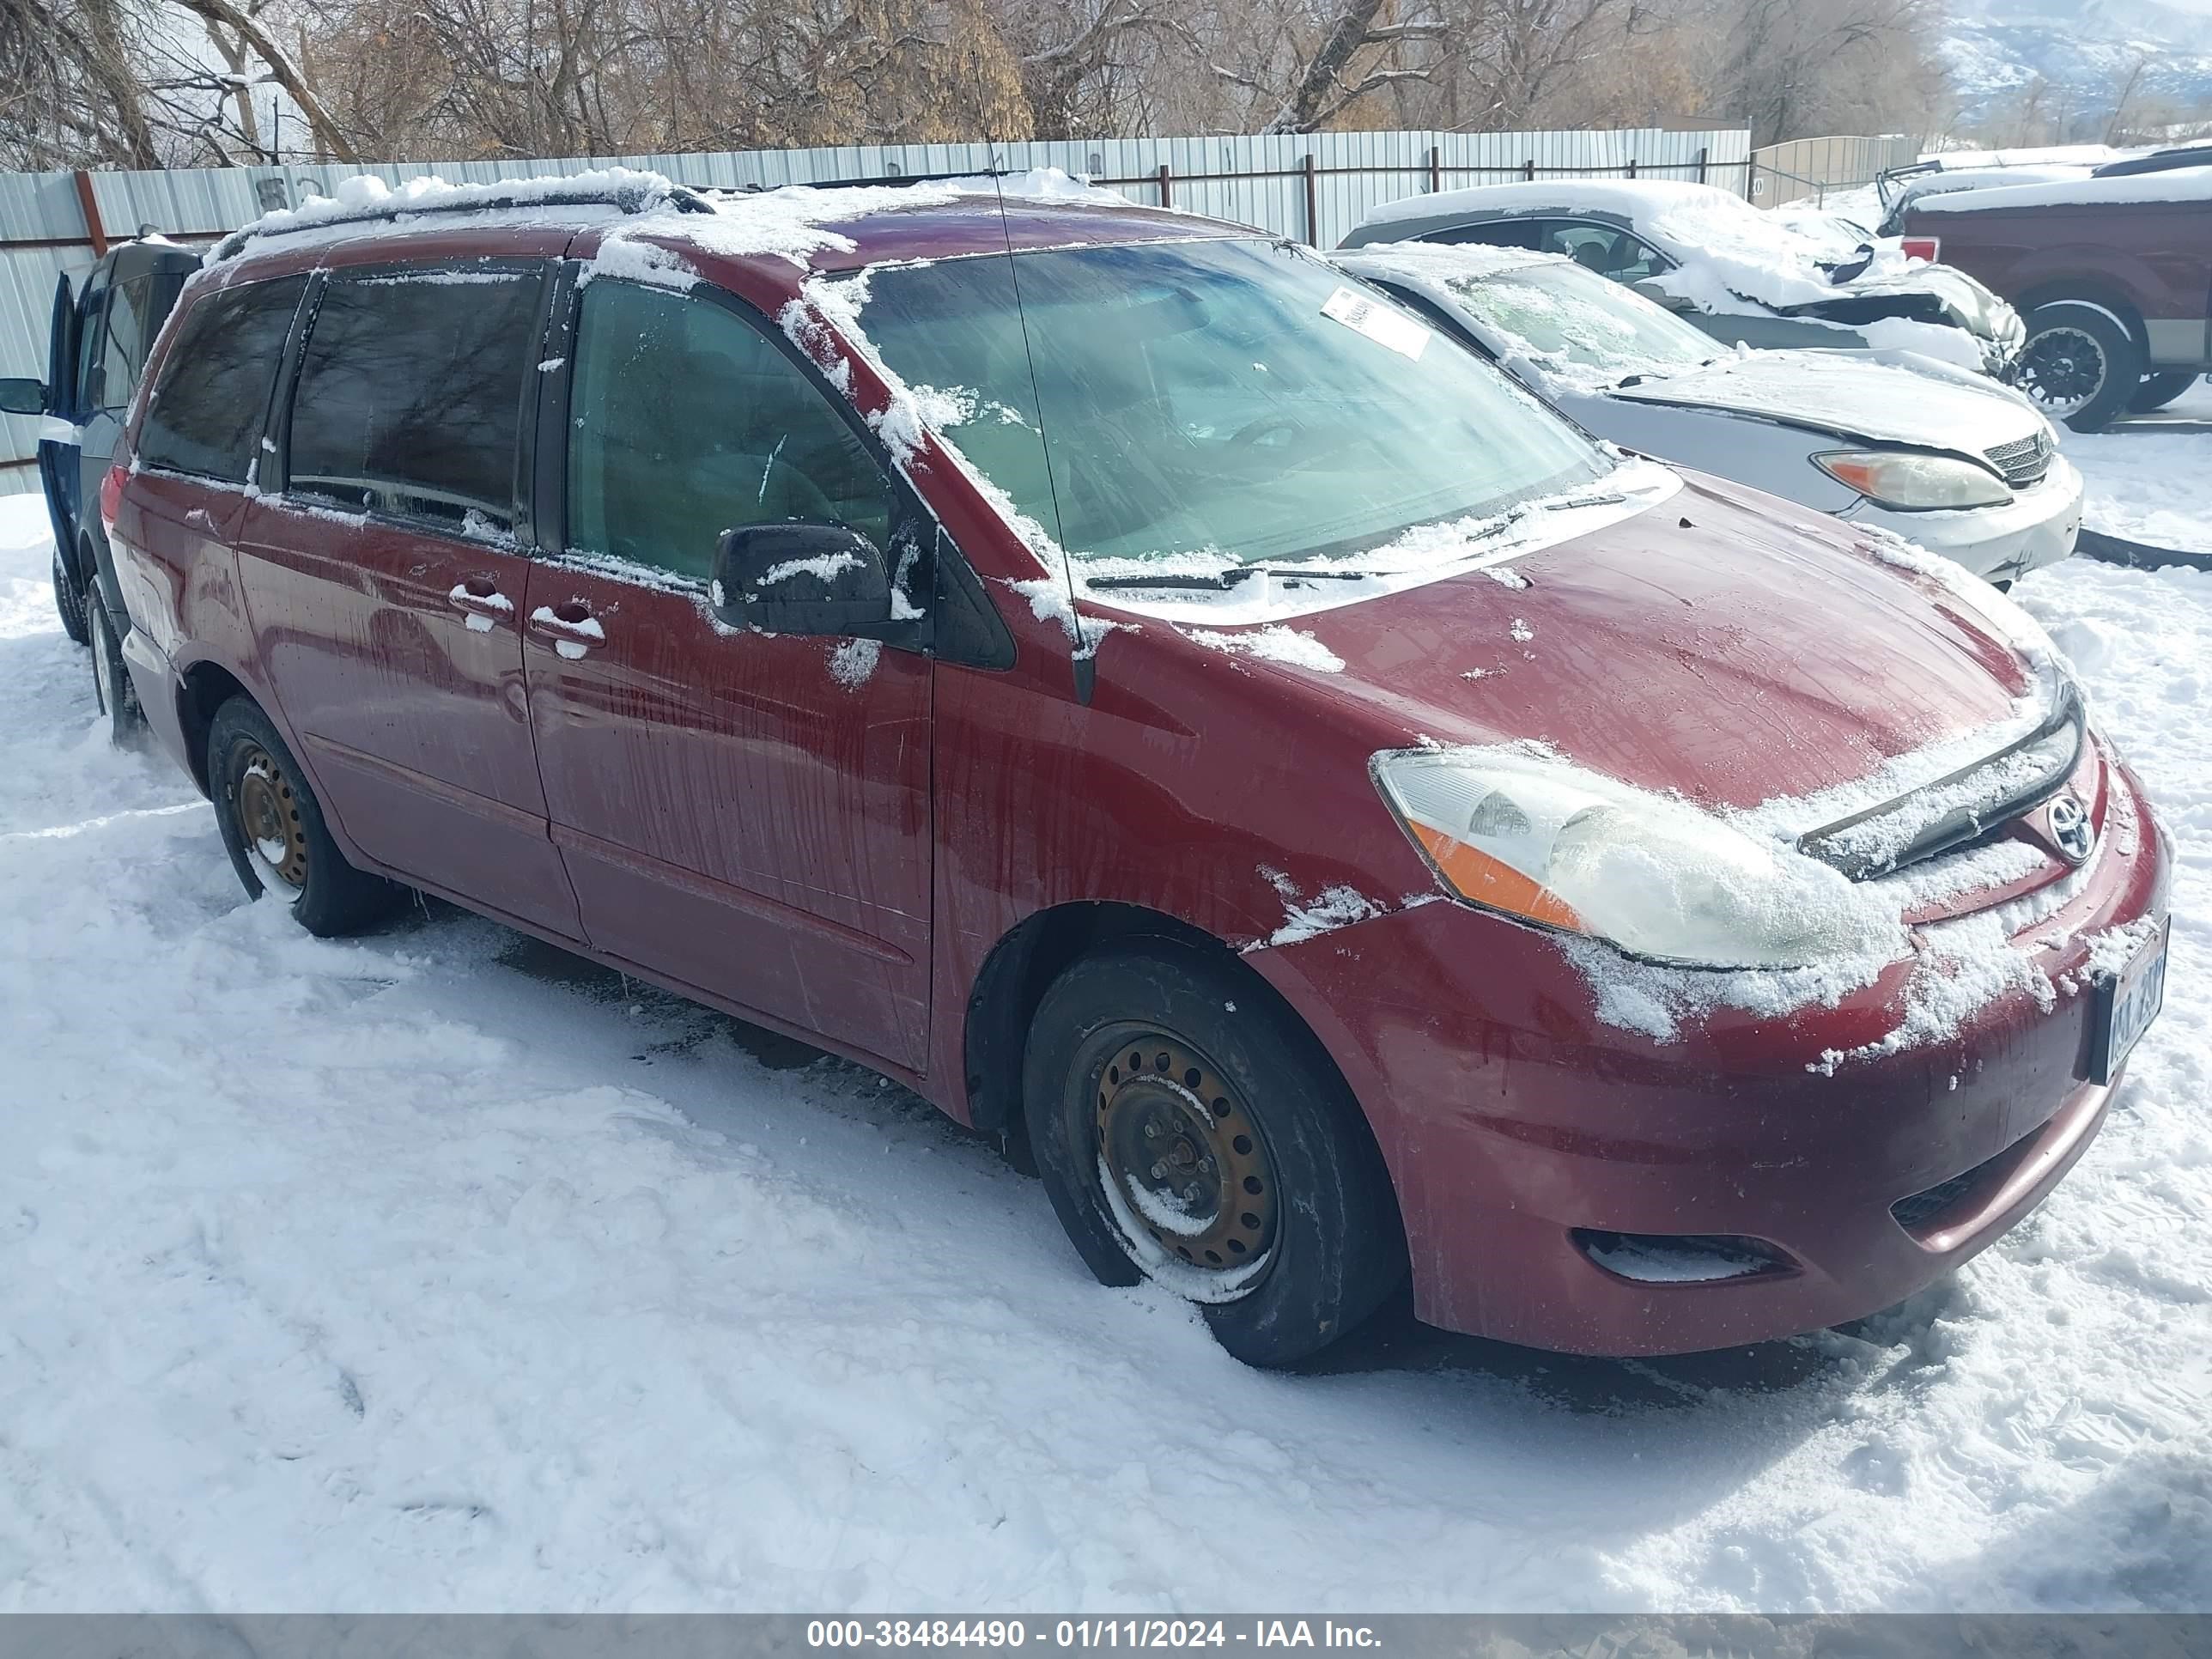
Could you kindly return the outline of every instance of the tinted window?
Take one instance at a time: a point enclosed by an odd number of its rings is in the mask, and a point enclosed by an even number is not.
[[[289,425],[289,488],[297,493],[459,527],[509,528],[515,511],[517,445],[526,372],[534,368],[540,332],[541,276],[533,272],[448,273],[331,279],[322,293],[302,355]]]
[[[77,358],[75,372],[77,408],[81,412],[96,406],[89,400],[95,391],[94,377],[103,345],[106,302],[108,290],[104,283],[89,289],[80,304]]]
[[[106,409],[118,409],[127,404],[136,386],[144,352],[150,276],[139,276],[117,289],[109,307],[105,343],[100,358],[100,374],[96,398],[88,396],[87,404]]]
[[[138,458],[143,464],[238,483],[246,482],[262,431],[270,390],[306,278],[294,277],[232,288],[207,296],[190,307],[167,357],[139,434]]]
[[[720,303],[604,279],[585,289],[571,400],[567,540],[575,550],[620,556],[705,580],[723,529],[793,519],[848,525],[887,547],[890,510],[886,480],[857,434],[796,365],[745,321]]]
[[[1430,233],[1419,240],[1449,244],[1473,243],[1519,248],[1532,248],[1536,246],[1537,222],[1525,220],[1498,220],[1443,229]]]

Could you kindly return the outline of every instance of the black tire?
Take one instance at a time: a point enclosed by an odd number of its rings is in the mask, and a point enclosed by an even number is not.
[[[222,839],[243,886],[252,899],[271,890],[287,901],[301,925],[318,937],[339,937],[363,931],[390,915],[405,901],[406,889],[349,866],[332,840],[311,787],[267,717],[246,697],[236,695],[219,707],[210,724],[207,743],[207,771]]]
[[[106,718],[111,741],[119,746],[131,744],[145,722],[122,652],[119,633],[95,582],[84,593],[81,606],[87,619],[95,702],[101,714]]]
[[[53,550],[52,576],[55,605],[66,636],[74,643],[83,645],[88,642],[88,624],[82,605],[82,593],[68,570],[58,546]]]
[[[1356,1103],[1317,1041],[1261,984],[1232,976],[1188,950],[1164,941],[1141,941],[1079,959],[1048,988],[1031,1024],[1023,1077],[1027,1127],[1041,1176],[1071,1243],[1102,1284],[1127,1286],[1147,1277],[1199,1303],[1217,1340],[1235,1357],[1255,1366],[1285,1366],[1307,1358],[1357,1328],[1402,1279],[1407,1267],[1402,1226],[1387,1171]]]
[[[2129,412],[2137,414],[2149,413],[2169,405],[2200,378],[2200,370],[2182,370],[2154,372],[2144,376],[2128,404]]]
[[[2017,385],[2050,416],[2081,433],[2100,430],[2126,410],[2144,376],[2144,351],[2134,337],[2104,310],[2079,302],[2058,301],[2037,307],[2027,319],[2027,338],[2020,354]]]

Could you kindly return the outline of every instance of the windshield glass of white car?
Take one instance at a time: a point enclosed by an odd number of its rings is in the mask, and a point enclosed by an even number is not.
[[[886,365],[926,397],[928,416],[974,466],[1079,558],[1152,559],[1196,555],[1251,562],[1353,556],[1420,525],[1500,513],[1521,502],[1582,489],[1615,465],[1571,428],[1463,347],[1308,254],[1266,240],[1210,240],[1050,251],[871,270],[866,274],[861,325]]]
[[[1489,329],[1521,343],[1530,356],[1550,357],[1613,374],[1654,368],[1688,368],[1712,360],[1719,352],[1712,337],[1618,284],[1565,264],[1528,265],[1491,275],[1449,277],[1447,284],[1465,308]]]

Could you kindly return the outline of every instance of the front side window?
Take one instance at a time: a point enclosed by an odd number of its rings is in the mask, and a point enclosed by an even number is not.
[[[705,581],[722,531],[792,520],[846,525],[888,548],[891,510],[887,480],[851,427],[783,352],[730,308],[709,299],[600,278],[585,287],[571,391],[566,539],[574,550],[623,558]]]
[[[516,516],[518,437],[541,333],[542,274],[535,271],[413,272],[406,275],[333,277],[322,292],[302,355],[291,411],[288,483],[293,493],[468,531],[506,532]]]
[[[1565,255],[1583,266],[1617,282],[1632,283],[1668,270],[1670,263],[1632,234],[1615,227],[1582,222],[1550,222],[1534,243],[1539,251]]]
[[[80,303],[76,373],[76,401],[79,410],[88,412],[100,406],[98,378],[105,334],[105,313],[109,289],[104,283],[89,289]]]
[[[210,295],[191,306],[167,353],[139,434],[137,456],[142,464],[238,483],[247,481],[263,430],[270,395],[306,280],[301,276],[238,286]]]
[[[96,405],[105,409],[118,409],[127,404],[137,383],[145,343],[145,320],[151,277],[144,275],[117,287],[109,307]]]
[[[1066,249],[869,271],[861,325],[889,366],[912,386],[931,387],[933,417],[966,458],[1077,557],[1150,560],[1192,554],[1252,562],[1358,555],[1419,526],[1490,514],[1599,479],[1613,466],[1588,440],[1475,356],[1289,244],[1241,240]]]

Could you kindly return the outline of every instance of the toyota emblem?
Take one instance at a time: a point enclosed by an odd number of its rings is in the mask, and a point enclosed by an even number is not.
[[[2048,810],[2047,823],[2052,842],[2069,862],[2077,866],[2086,861],[2093,849],[2094,834],[2087,812],[2077,797],[2069,793],[2055,799]]]

